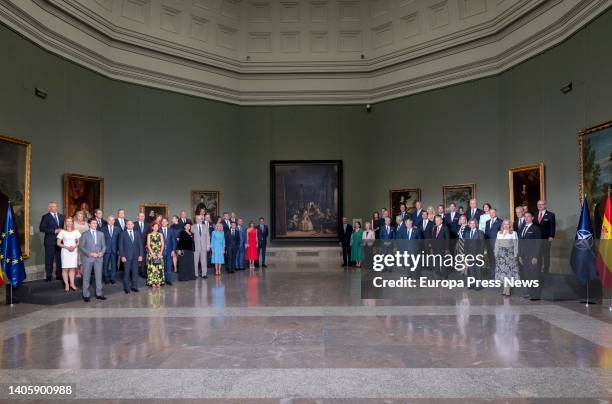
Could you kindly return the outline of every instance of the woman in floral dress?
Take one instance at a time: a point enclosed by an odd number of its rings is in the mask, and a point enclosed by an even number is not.
[[[159,224],[155,221],[151,226],[151,231],[147,237],[147,285],[155,289],[164,284],[164,266],[162,254],[164,247],[164,243],[163,238],[159,232]]]

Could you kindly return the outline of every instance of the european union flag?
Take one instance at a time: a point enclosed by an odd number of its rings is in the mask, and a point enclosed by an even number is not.
[[[588,203],[585,195],[581,212],[570,261],[573,270],[578,280],[582,283],[586,283],[598,277],[595,265],[595,259],[593,233],[589,212]]]
[[[1,268],[11,284],[15,288],[19,287],[26,277],[25,267],[22,254],[20,241],[17,234],[13,217],[14,217],[12,207],[9,201],[3,232],[0,236],[0,258]]]

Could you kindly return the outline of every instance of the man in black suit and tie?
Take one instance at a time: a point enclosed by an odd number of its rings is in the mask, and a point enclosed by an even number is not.
[[[525,220],[524,215],[525,211],[523,207],[518,205],[515,209],[515,215],[513,223],[513,230],[519,234],[520,234],[522,229],[525,224]]]
[[[448,211],[444,217],[444,222],[448,228],[449,234],[450,239],[458,239],[459,219],[460,215],[456,210],[456,205],[453,201],[449,204]]]
[[[475,257],[478,255],[484,256],[485,248],[485,237],[483,232],[478,229],[478,220],[472,219],[468,222],[469,228],[465,231],[464,252],[465,255],[471,255]],[[472,265],[467,267],[467,273],[469,277],[473,277],[477,280],[481,280],[483,268],[478,266],[476,260],[474,260]],[[483,288],[478,283],[478,286],[470,285],[469,288],[479,290]]]
[[[134,231],[139,234],[139,238],[142,240],[143,246],[146,250],[147,236],[149,232],[149,227],[146,221],[145,212],[140,212],[137,217],[137,220],[134,224]],[[145,260],[143,260],[138,263],[138,272],[142,277],[146,278],[147,275],[146,272]]]
[[[471,219],[475,219],[479,222],[480,217],[484,212],[480,209],[477,206],[477,201],[475,198],[471,198],[469,202],[469,207],[465,214],[468,221],[468,224]]]
[[[120,208],[117,212],[117,216],[115,224],[122,231],[126,230],[126,223],[127,219],[125,217],[125,210]]]
[[[266,268],[268,266],[265,264],[266,252],[266,248],[269,232],[268,226],[266,225],[263,217],[259,217],[259,222],[257,226],[257,230],[258,254],[259,260],[257,265],[258,267],[260,262],[262,268]]]
[[[383,226],[381,226],[380,233],[380,239],[383,240],[393,240],[395,237],[395,229],[391,224],[391,218],[387,216],[386,218],[385,216],[385,221]],[[350,238],[349,236],[349,240],[350,242]]]
[[[489,211],[490,216],[490,220],[486,221],[484,234],[487,241],[487,251],[489,259],[489,268],[490,272],[489,274],[491,279],[495,279],[495,259],[494,252],[495,244],[499,230],[500,230],[502,221],[497,217],[496,213],[496,209],[492,208]]]
[[[109,215],[107,224],[100,229],[104,235],[106,244],[106,249],[103,258],[103,266],[102,271],[105,283],[116,284],[116,277],[118,256],[119,240],[120,231],[115,225],[115,219],[113,215]],[[98,221],[99,217],[96,217],[96,221]]]
[[[127,295],[131,291],[138,292],[138,276],[137,272],[139,263],[143,262],[144,254],[144,245],[139,232],[134,230],[134,222],[129,219],[126,223],[126,230],[120,234],[119,245],[119,251],[120,259],[124,264],[124,274],[123,281],[124,291]]]
[[[230,273],[234,273],[236,269],[236,259],[240,245],[240,235],[237,229],[237,222],[233,221],[230,225],[229,242],[226,249],[228,261],[227,262],[227,271]]]
[[[161,224],[160,232],[163,238],[164,242],[164,249],[162,254],[164,261],[164,271],[165,269],[164,277],[166,285],[172,286],[172,282],[173,260],[175,253],[177,241],[176,235],[173,229],[169,226],[169,222],[167,218],[163,218]]]
[[[425,239],[431,239],[432,237],[432,232],[434,225],[434,223],[428,218],[428,214],[426,211],[422,211],[420,224],[421,222],[420,229],[424,240]]]
[[[431,240],[432,252],[436,254],[444,255],[448,253],[449,249],[449,233],[448,229],[444,224],[443,219],[441,215],[434,215],[434,226],[432,230],[431,236]],[[451,269],[440,266],[437,268],[441,277],[448,278]]]
[[[62,272],[60,249],[57,245],[57,234],[64,228],[64,215],[58,213],[57,203],[54,201],[48,203],[48,213],[42,216],[39,228],[40,232],[44,233],[45,264],[46,280],[48,282],[52,281],[53,264],[54,260],[56,264],[56,279],[61,281],[61,270]]]
[[[348,219],[344,216],[342,219],[342,224],[340,225],[338,234],[339,234],[340,243],[342,247],[342,252],[343,262],[342,266],[348,266],[350,263],[350,241],[352,236],[353,230],[352,225],[348,223]]]
[[[100,209],[95,209],[94,214],[94,216],[97,222],[97,228],[100,230],[107,226],[107,222],[104,218],[104,212]]]
[[[192,224],[192,223],[191,219],[187,217],[187,214],[185,210],[182,210],[180,213],[179,223],[182,231],[183,229],[185,224],[187,223]]]
[[[421,227],[423,209],[422,208],[422,203],[420,200],[416,200],[418,201],[415,201],[415,210],[412,215],[413,226],[417,227]]]
[[[542,239],[540,255],[539,256],[539,260],[541,268],[544,273],[548,273],[550,265],[550,253],[551,243],[555,236],[556,224],[555,214],[547,210],[545,200],[539,200],[537,203],[537,208],[538,210],[535,224],[539,227]]]
[[[405,222],[405,221],[409,216],[408,212],[406,211],[406,207],[405,203],[401,203],[400,206],[400,211],[398,215],[400,219],[402,224]]]
[[[529,211],[525,215],[525,224],[520,234],[519,247],[519,261],[522,266],[522,279],[527,280],[538,280],[540,283],[538,288],[531,288],[531,292],[523,297],[533,300],[539,300],[541,284],[539,267],[538,263],[538,259],[541,249],[541,234],[540,229],[533,221],[533,216]]]

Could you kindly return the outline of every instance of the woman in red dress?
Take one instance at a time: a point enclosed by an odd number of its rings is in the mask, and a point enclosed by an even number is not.
[[[253,222],[250,220],[247,231],[246,253],[246,257],[249,262],[249,269],[255,269],[254,263],[258,258],[257,232]]]

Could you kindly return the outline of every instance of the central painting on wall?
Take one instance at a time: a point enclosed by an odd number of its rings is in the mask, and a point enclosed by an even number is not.
[[[342,162],[338,160],[301,160],[297,161],[270,161],[271,177],[272,238],[276,240],[316,240],[337,239],[339,221],[342,216],[341,210],[342,204]]]

